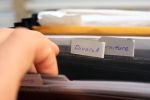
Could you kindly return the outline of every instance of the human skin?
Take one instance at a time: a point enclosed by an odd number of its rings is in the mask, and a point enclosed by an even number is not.
[[[28,71],[33,72],[43,73],[48,74],[52,76],[57,76],[58,74],[58,70],[56,57],[59,52],[59,50],[58,46],[51,41],[49,40],[43,35],[39,32],[33,31],[23,28],[19,28],[15,29],[6,28],[4,29],[0,29],[0,91],[1,97],[0,95],[0,100],[16,100],[17,94],[20,84],[21,79],[23,78],[24,74],[28,72]]]

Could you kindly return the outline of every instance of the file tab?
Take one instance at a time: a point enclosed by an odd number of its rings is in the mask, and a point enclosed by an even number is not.
[[[100,42],[106,42],[105,51],[105,55],[112,55],[121,56],[125,56],[134,57],[135,42],[135,40],[126,38],[122,38],[110,37],[101,37]]]
[[[73,39],[71,42],[71,53],[74,54],[82,55],[95,57],[104,58],[105,44],[105,42],[102,42],[94,40],[90,40],[86,39],[88,40],[84,39]]]

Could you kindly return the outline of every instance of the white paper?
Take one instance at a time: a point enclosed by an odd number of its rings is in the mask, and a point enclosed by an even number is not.
[[[105,44],[105,42],[101,42],[94,40],[79,39],[73,39],[71,43],[71,52],[72,54],[76,54],[90,56],[95,57],[104,58]]]
[[[121,10],[103,9],[97,9],[99,10],[91,9],[72,9],[68,10],[62,9],[63,10],[53,11],[46,11],[38,13],[38,21],[40,24],[41,25],[69,25],[94,26],[150,26],[150,12],[148,11],[139,11]]]
[[[127,56],[134,57],[135,44],[135,40],[129,39],[120,38],[108,37],[101,37],[100,41],[102,42],[106,42],[105,50],[105,54],[108,55],[114,55],[123,56]]]

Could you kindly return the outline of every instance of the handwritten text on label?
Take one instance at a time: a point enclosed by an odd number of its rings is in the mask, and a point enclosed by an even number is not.
[[[114,55],[123,56],[127,56],[134,57],[135,42],[134,40],[130,39],[119,38],[111,37],[103,37],[99,40],[102,42],[106,42],[105,50],[105,54],[108,55]]]
[[[95,57],[104,58],[105,44],[104,42],[100,42],[95,40],[91,40],[79,39],[74,39],[73,41],[72,39],[71,48],[71,53],[76,54],[90,56]]]

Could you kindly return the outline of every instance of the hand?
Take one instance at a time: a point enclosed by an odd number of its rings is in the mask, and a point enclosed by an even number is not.
[[[20,81],[25,73],[30,69],[30,71],[49,74],[55,76],[58,74],[58,69],[57,65],[56,56],[59,52],[59,50],[58,46],[49,40],[45,37],[41,33],[22,28],[17,28],[19,29],[0,29],[0,82],[0,93],[8,96],[2,96],[1,95],[0,100],[11,100],[16,98],[16,96]],[[32,66],[32,68],[29,67]]]

